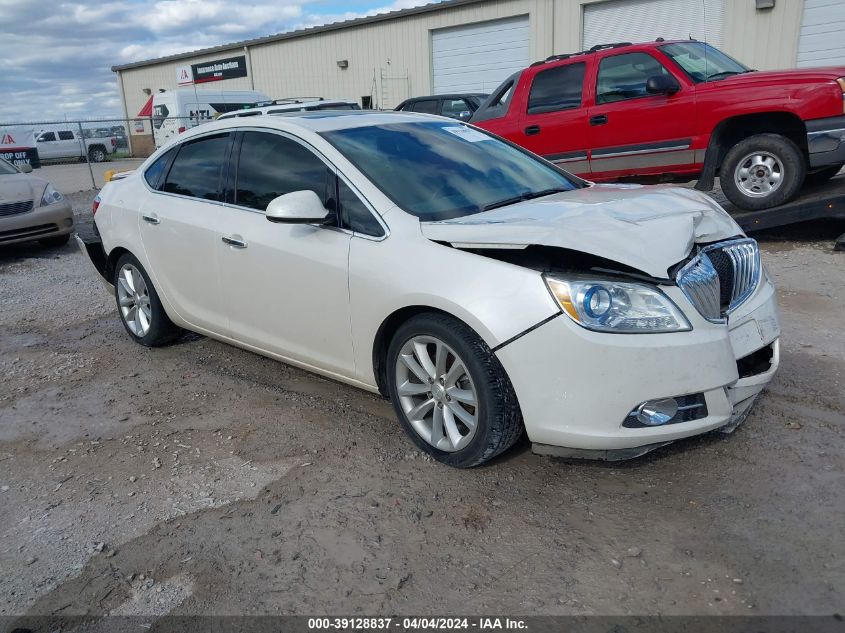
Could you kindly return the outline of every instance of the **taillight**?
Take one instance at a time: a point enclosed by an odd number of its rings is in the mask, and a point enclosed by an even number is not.
[[[116,147],[117,142],[115,138],[113,136],[111,139],[111,144],[113,148]]]
[[[92,203],[92,215],[95,215],[99,207],[101,200],[100,195],[97,195],[94,199]]]
[[[179,127],[178,129],[178,133],[180,134],[186,131],[186,127]]]

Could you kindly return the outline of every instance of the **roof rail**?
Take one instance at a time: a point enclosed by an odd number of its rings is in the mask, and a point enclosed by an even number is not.
[[[275,105],[280,105],[300,103],[312,101],[322,101],[326,99],[323,97],[290,97],[279,99],[260,101],[252,105],[252,107],[263,107]]]
[[[628,46],[633,44],[630,42],[619,42],[615,43],[598,44],[588,49],[577,52],[571,53],[553,55],[548,57],[544,60],[538,61],[531,64],[532,67],[555,61],[559,61],[571,58],[577,56],[591,54],[602,50]]]

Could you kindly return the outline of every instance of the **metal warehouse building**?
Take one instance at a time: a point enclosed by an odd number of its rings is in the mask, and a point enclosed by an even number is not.
[[[126,118],[136,117],[153,93],[176,89],[185,73],[204,71],[213,88],[227,90],[255,89],[276,98],[306,95],[356,99],[364,107],[391,108],[409,96],[448,92],[490,91],[510,73],[548,55],[585,49],[599,43],[692,37],[712,43],[753,68],[764,69],[845,63],[845,0],[448,0],[444,2],[255,39],[173,56],[115,66]],[[228,72],[234,59],[241,72]]]

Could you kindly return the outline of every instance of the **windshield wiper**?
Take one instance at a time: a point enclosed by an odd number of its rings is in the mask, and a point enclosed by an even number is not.
[[[750,72],[754,72],[750,69],[746,70],[738,71],[723,71],[709,76],[706,80],[707,82],[715,80],[718,78],[721,79],[731,76],[740,74],[744,74]]]
[[[556,188],[551,188],[533,192],[529,191],[523,192],[522,194],[486,205],[487,206],[482,207],[482,211],[487,211],[507,206],[521,202],[562,192],[568,191],[571,189],[560,187]]]

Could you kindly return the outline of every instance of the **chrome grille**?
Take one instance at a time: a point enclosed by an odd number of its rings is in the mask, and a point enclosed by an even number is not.
[[[759,250],[755,239],[744,238],[705,246],[678,274],[677,283],[687,297],[704,318],[712,322],[723,322],[726,316],[749,298],[758,285],[761,271],[761,264]]]
[[[33,202],[31,201],[26,201],[7,203],[0,203],[0,216],[9,216],[28,212],[32,210],[33,206]]]

